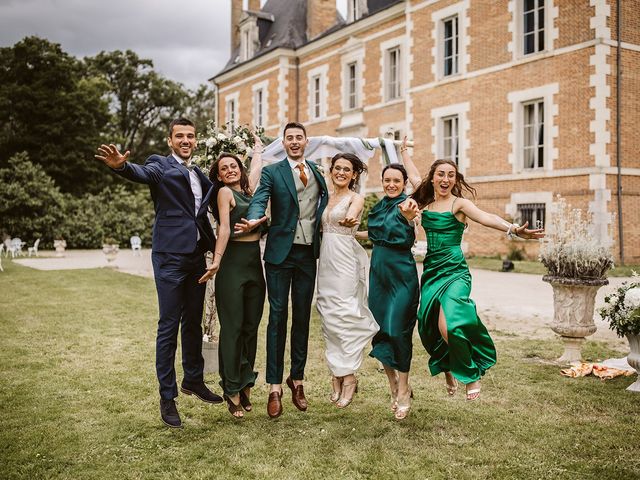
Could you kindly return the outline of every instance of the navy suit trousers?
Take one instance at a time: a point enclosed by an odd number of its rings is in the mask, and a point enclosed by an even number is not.
[[[185,383],[202,383],[204,363],[202,355],[202,314],[206,285],[196,282],[204,274],[206,267],[203,249],[197,247],[195,252],[187,254],[152,252],[152,260],[159,304],[159,318],[156,343],[156,368],[159,385],[160,396],[165,399],[172,399],[178,396],[175,367],[174,367],[178,333],[180,326],[182,349],[182,361]]]

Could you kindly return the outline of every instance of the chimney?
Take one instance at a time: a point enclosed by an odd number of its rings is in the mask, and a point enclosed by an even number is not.
[[[248,0],[248,6],[247,10],[252,11],[256,11],[256,12],[261,10],[260,5],[260,0]]]
[[[307,40],[311,40],[322,34],[336,23],[337,15],[336,0],[307,0]]]
[[[230,48],[231,50],[230,54],[234,54],[232,52],[240,46],[240,39],[239,30],[238,26],[242,15],[243,7],[243,0],[231,0],[231,23]]]

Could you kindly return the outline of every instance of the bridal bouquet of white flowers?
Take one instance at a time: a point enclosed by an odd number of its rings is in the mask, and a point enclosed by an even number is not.
[[[599,313],[603,319],[608,321],[611,329],[615,331],[618,336],[622,337],[628,334],[640,335],[640,280],[635,271],[631,282],[625,282],[612,294],[605,297],[605,306],[599,309]]]
[[[228,129],[226,125],[218,126],[212,121],[209,121],[204,132],[199,135],[197,147],[193,160],[201,169],[207,170],[213,161],[223,152],[231,153],[245,159],[253,155],[254,140],[253,133],[247,125],[240,125],[231,130]],[[265,145],[269,142],[264,142],[264,129],[261,127],[257,127],[254,131],[263,141]]]

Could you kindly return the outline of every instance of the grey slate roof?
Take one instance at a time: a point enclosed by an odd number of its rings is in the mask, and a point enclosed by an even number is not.
[[[239,61],[239,48],[234,49],[230,58],[224,68],[213,77],[217,76],[280,47],[296,49],[308,43],[306,32],[307,28],[307,0],[268,0],[259,12],[245,12],[257,18],[260,45],[252,58],[244,62]],[[368,0],[369,16],[404,0]],[[344,27],[346,23],[341,14],[337,13],[335,25],[322,34],[319,39]]]

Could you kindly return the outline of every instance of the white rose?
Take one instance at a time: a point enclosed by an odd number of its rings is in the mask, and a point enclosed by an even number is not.
[[[628,290],[625,294],[624,305],[626,308],[633,309],[640,307],[640,287],[636,287]]]
[[[233,142],[236,144],[238,144],[242,142],[242,140],[239,136],[235,136],[234,138],[233,136]]]
[[[226,139],[226,137],[223,133],[219,133],[217,136],[217,139],[222,141],[222,140]]]
[[[205,143],[207,147],[207,148],[211,148],[215,146],[217,143],[217,139],[213,137],[208,137]]]

